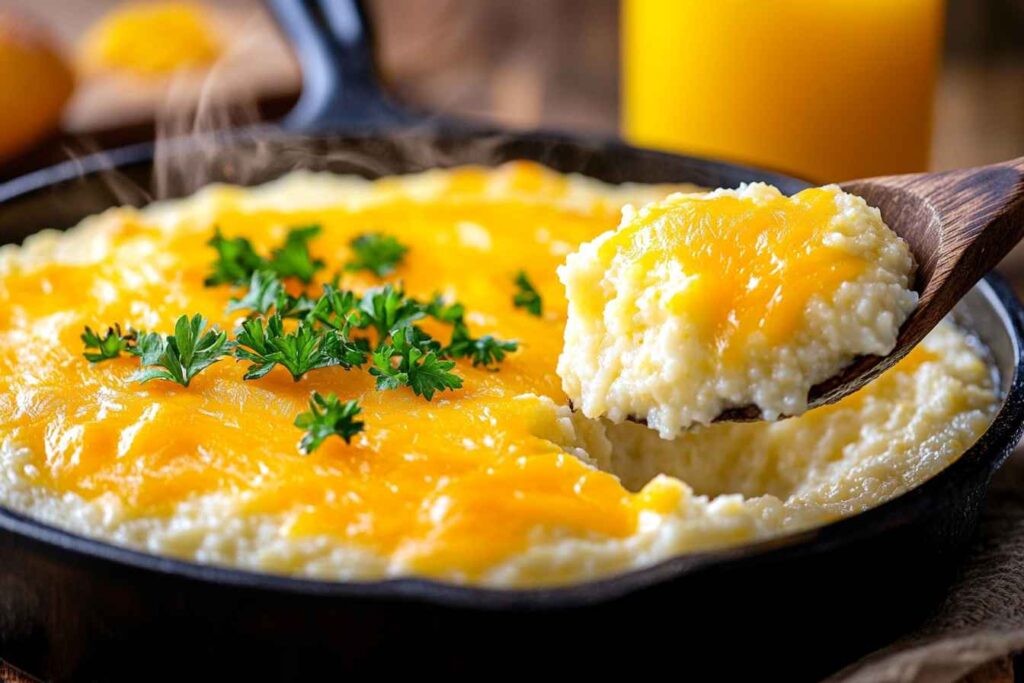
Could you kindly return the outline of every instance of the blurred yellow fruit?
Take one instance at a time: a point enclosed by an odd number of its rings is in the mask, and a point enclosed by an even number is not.
[[[148,2],[144,3],[130,3],[117,8],[94,25],[85,36],[82,48],[83,67],[88,71],[120,71],[142,76],[162,76],[177,70],[207,66],[215,61],[221,52],[220,42],[210,18],[202,6],[185,2]]]
[[[47,35],[37,27],[10,12],[0,10],[0,157],[8,156],[25,148],[54,128],[60,119],[63,107],[73,90],[73,77],[70,69],[53,46]]]

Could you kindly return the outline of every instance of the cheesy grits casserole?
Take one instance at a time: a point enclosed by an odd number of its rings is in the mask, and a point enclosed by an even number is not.
[[[59,527],[150,552],[245,569],[338,580],[363,580],[410,575],[501,587],[565,584],[636,568],[682,553],[749,542],[855,514],[912,488],[954,461],[987,428],[998,403],[982,353],[966,335],[946,322],[885,376],[841,402],[777,423],[719,424],[693,428],[670,441],[639,425],[592,419],[571,410],[557,368],[569,306],[556,271],[570,253],[616,226],[625,205],[640,206],[698,188],[608,184],[518,161],[496,168],[467,167],[373,180],[297,172],[261,187],[211,186],[190,198],[106,211],[65,232],[45,231],[0,252],[0,504]],[[905,288],[905,264],[896,253],[888,278]]]
[[[756,405],[768,421],[805,412],[809,388],[838,373],[858,355],[885,355],[894,348],[899,328],[917,303],[917,294],[910,288],[913,262],[908,245],[884,224],[878,210],[835,186],[808,189],[788,198],[769,185],[758,183],[731,190],[675,195],[627,213],[620,226],[581,246],[559,270],[569,302],[564,351],[557,366],[567,394],[586,416],[621,422],[629,416],[641,418],[667,440],[695,423],[708,424],[727,408]]]

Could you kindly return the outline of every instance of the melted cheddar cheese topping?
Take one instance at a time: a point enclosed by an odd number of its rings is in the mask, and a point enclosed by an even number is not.
[[[914,264],[908,245],[885,225],[878,210],[834,185],[804,190],[790,197],[771,186],[756,182],[736,189],[675,195],[627,213],[619,227],[580,247],[559,270],[569,302],[564,349],[558,369],[568,395],[588,418],[605,417],[618,422],[629,416],[640,417],[668,440],[694,424],[708,424],[727,408],[756,405],[768,421],[805,412],[810,387],[832,376],[859,355],[888,353],[894,347],[899,327],[916,305],[917,295],[911,288]]]
[[[625,212],[627,221],[668,202],[688,204],[681,187],[610,185],[519,161],[491,169],[469,167],[375,180],[298,172],[258,188],[212,186],[187,199],[109,210],[64,233],[43,231],[19,246],[0,247],[0,505],[54,525],[119,544],[202,562],[336,581],[415,575],[502,587],[566,584],[648,565],[674,555],[765,538],[859,512],[917,485],[956,459],[986,428],[999,404],[985,361],[965,334],[943,323],[900,364],[865,389],[837,404],[780,422],[720,423],[686,431],[669,441],[639,424],[594,420],[570,409],[556,368],[560,352],[572,351],[580,372],[615,371],[630,352],[588,355],[592,336],[573,328],[573,306],[602,287],[599,261],[566,297],[555,272],[575,249],[595,251],[629,204],[646,208]],[[464,305],[470,333],[517,340],[520,347],[492,370],[457,361],[463,387],[425,399],[406,388],[378,392],[367,369],[318,368],[296,383],[282,367],[255,381],[242,380],[248,364],[224,358],[196,376],[188,388],[157,380],[143,385],[129,379],[140,362],[130,356],[91,365],[82,355],[81,330],[114,324],[168,334],[179,315],[200,313],[230,333],[244,318],[225,309],[243,288],[203,286],[216,253],[206,244],[215,231],[250,239],[262,255],[282,243],[291,227],[322,225],[309,249],[327,264],[323,279],[342,271],[341,286],[358,291],[396,281],[421,301],[436,293]],[[892,302],[907,307],[908,256],[899,244],[866,240],[860,221],[878,219],[852,197],[829,238],[802,223],[790,237],[761,224],[775,245],[714,238],[719,227],[744,235],[743,212],[727,200],[704,219],[707,233],[667,230],[652,244],[625,237],[615,249],[634,250],[639,260],[688,260],[691,266],[731,273],[713,299],[730,313],[709,305],[704,330],[731,345],[759,325],[752,300],[773,301],[766,288],[782,289],[782,307],[809,295],[845,268],[865,269],[832,303],[810,311],[812,328],[843,342],[877,319],[880,343],[894,321],[883,319]],[[314,391],[360,401],[365,429],[348,444],[333,436],[307,457],[297,447],[303,432],[292,424]],[[369,233],[389,234],[409,250],[388,278],[344,270],[353,237]],[[777,273],[778,256],[818,239],[847,242],[846,253],[821,254],[820,266]],[[669,335],[637,366],[647,389],[665,371],[700,366],[670,361],[683,344]],[[512,303],[521,269],[544,298],[540,318]],[[818,194],[801,194],[800,220],[817,221]],[[753,186],[703,195],[750,194],[776,201],[770,188]],[[426,319],[425,330],[447,343],[451,328]],[[654,322],[671,307],[646,306]],[[745,388],[752,376],[741,372],[730,380]],[[785,386],[784,376],[767,374],[772,387]],[[666,374],[665,387],[689,386]],[[612,341],[634,342],[634,336],[610,334]],[[622,324],[645,324],[628,315]]]
[[[283,519],[282,533],[294,536],[326,535],[391,558],[419,574],[474,573],[519,550],[537,536],[626,537],[634,532],[642,511],[668,512],[678,501],[680,487],[658,482],[637,493],[626,490],[615,476],[587,465],[564,448],[553,404],[565,402],[555,370],[566,306],[554,271],[571,247],[616,225],[623,202],[656,199],[669,190],[637,187],[599,193],[531,163],[512,163],[494,171],[472,168],[370,182],[355,180],[343,195],[317,195],[312,176],[293,205],[259,201],[259,193],[233,187],[210,188],[189,204],[111,210],[78,228],[90,238],[72,243],[36,238],[18,258],[0,259],[0,436],[31,451],[36,484],[91,501],[112,502],[127,517],[172,515],[176,506],[193,497],[216,493],[228,496],[240,515],[275,515]],[[324,229],[310,250],[328,264],[327,278],[349,258],[349,240],[365,232],[386,233],[410,248],[391,281],[401,281],[410,295],[425,298],[438,291],[465,304],[471,332],[518,340],[521,347],[493,371],[458,361],[464,388],[425,400],[408,390],[376,391],[366,371],[316,370],[297,383],[280,367],[258,381],[243,381],[244,366],[226,358],[199,375],[188,389],[161,380],[142,385],[127,380],[138,360],[126,357],[93,366],[82,358],[81,329],[113,324],[169,333],[177,316],[199,312],[230,332],[242,318],[224,311],[237,289],[202,285],[215,254],[205,243],[217,225],[226,236],[247,236],[263,254],[281,241],[288,228],[315,223]],[[366,430],[349,445],[334,437],[307,458],[296,450],[300,432],[292,424],[314,390],[361,401]],[[523,268],[544,297],[545,313],[541,319],[513,306],[513,275]],[[344,273],[341,285],[360,291],[383,282],[369,273]]]
[[[668,311],[676,315],[685,312],[697,322],[697,331],[716,352],[732,356],[756,332],[762,344],[775,345],[790,339],[803,320],[804,307],[812,296],[832,293],[843,283],[855,279],[867,265],[863,256],[829,245],[833,218],[837,212],[834,192],[816,187],[790,197],[778,194],[759,204],[733,194],[684,197],[682,201],[654,204],[639,217],[616,231],[597,251],[602,262],[610,265],[615,258],[626,260],[633,278],[647,278],[667,266],[678,267],[687,277],[686,285],[673,292],[665,301]],[[584,306],[597,307],[601,303],[597,296],[582,300]]]

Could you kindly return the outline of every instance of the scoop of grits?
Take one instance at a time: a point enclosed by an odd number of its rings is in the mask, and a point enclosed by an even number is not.
[[[0,505],[73,531],[154,553],[225,566],[334,580],[362,580],[412,575],[501,587],[565,584],[641,567],[678,554],[754,541],[854,514],[914,487],[959,457],[988,426],[998,403],[982,354],[956,326],[943,324],[902,362],[865,389],[833,406],[779,423],[715,424],[666,442],[638,424],[613,424],[572,412],[555,371],[567,314],[555,270],[569,252],[614,227],[624,204],[656,201],[681,188],[604,184],[524,162],[491,169],[462,168],[373,181],[300,172],[258,188],[211,186],[191,198],[105,212],[64,233],[46,231],[0,251]],[[130,380],[138,360],[124,357],[94,365],[82,358],[81,327],[106,323],[166,330],[178,314],[201,312],[226,331],[234,330],[243,313],[226,311],[234,288],[203,285],[215,252],[206,244],[216,225],[227,237],[246,236],[262,251],[279,241],[289,226],[321,224],[310,251],[327,264],[345,263],[353,236],[373,231],[394,236],[409,251],[391,276],[341,271],[341,285],[359,291],[391,281],[424,299],[439,291],[464,305],[471,332],[518,340],[519,348],[493,369],[457,360],[463,387],[425,399],[406,388],[379,392],[368,373],[328,366],[295,381],[280,367],[259,380],[243,380],[244,365],[222,360],[195,377],[188,388],[157,380],[144,385]],[[313,390],[359,400],[366,428],[348,443],[333,437],[308,456],[300,454],[294,420]],[[515,274],[524,269],[544,301],[540,317],[514,305]]]
[[[642,418],[665,439],[695,424],[708,424],[725,409],[755,404],[768,421],[805,412],[809,388],[837,373],[858,355],[889,353],[894,346],[899,328],[914,307],[918,296],[910,288],[914,264],[907,244],[884,224],[877,210],[835,186],[810,189],[788,198],[773,187],[760,183],[702,194],[676,194],[637,210],[627,209],[619,226],[572,252],[558,271],[569,302],[564,349],[557,366],[566,393],[586,416],[620,422],[629,417]]]

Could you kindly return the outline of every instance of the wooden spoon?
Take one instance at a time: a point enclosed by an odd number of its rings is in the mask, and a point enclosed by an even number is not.
[[[920,296],[918,305],[901,327],[895,347],[887,356],[861,356],[838,374],[812,387],[808,394],[810,408],[832,403],[859,389],[899,361],[947,315],[958,301],[1024,237],[1024,161],[1023,157],[995,165],[938,173],[880,177],[841,183],[842,190],[863,197],[870,205],[878,208],[886,224],[909,244],[917,264],[915,287]],[[754,405],[725,410],[715,421],[748,421],[761,419],[761,410]]]

